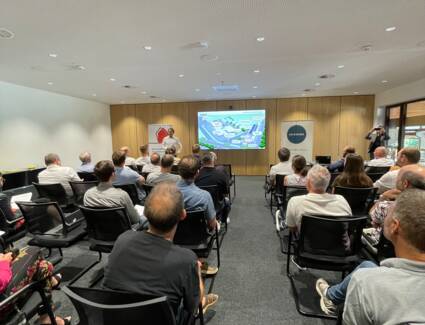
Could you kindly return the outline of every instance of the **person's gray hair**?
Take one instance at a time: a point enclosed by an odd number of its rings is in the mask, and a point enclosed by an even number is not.
[[[47,166],[52,164],[56,161],[61,159],[59,158],[58,154],[52,153],[47,154],[44,158],[46,167]]]
[[[82,152],[79,156],[80,161],[83,163],[87,163],[91,162],[91,154],[89,152],[85,151],[86,152]]]
[[[307,178],[310,182],[311,186],[316,190],[325,192],[327,189],[329,185],[331,176],[327,168],[324,167],[318,164],[316,164],[309,170],[307,174]]]
[[[209,152],[209,153],[212,157],[214,164],[216,162],[218,158],[216,153],[212,151]]]
[[[419,251],[423,253],[425,252],[425,190],[414,188],[409,188],[405,190],[397,197],[395,207],[391,217],[399,220],[402,231],[402,237],[415,248]]]

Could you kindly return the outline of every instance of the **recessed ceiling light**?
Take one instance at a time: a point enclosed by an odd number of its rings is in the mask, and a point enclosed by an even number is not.
[[[302,95],[303,97],[307,95],[305,94],[304,92]]]
[[[316,86],[320,86],[321,85],[320,82],[316,82],[315,85]]]
[[[147,45],[143,47],[145,48],[144,49],[148,51],[152,50],[152,46],[148,45]]]
[[[254,73],[260,73],[260,70],[258,69],[253,70]]]
[[[380,82],[384,83],[388,83],[388,81],[387,80],[383,80]]]
[[[77,65],[76,68],[78,70],[79,70],[83,71],[87,69],[85,66],[81,65]]]
[[[141,91],[141,94],[147,94],[147,92],[145,91]]]
[[[261,36],[259,36],[259,38],[258,36],[256,40],[259,42],[263,42],[265,39],[265,37]]]
[[[396,29],[396,27],[394,26],[390,26],[392,27],[388,27],[384,30],[388,32],[389,32],[397,30]]]
[[[162,102],[166,102],[166,99],[162,99]]]
[[[254,86],[251,88],[257,89],[258,87],[259,86]]]
[[[184,74],[179,74],[178,76],[179,78],[183,78],[184,76]]]
[[[195,91],[198,92],[201,90],[198,88],[196,88]]]
[[[55,53],[51,53],[50,52],[49,57],[53,58],[57,58],[55,57],[59,56]]]
[[[92,96],[95,97],[98,95],[95,93],[93,93]]]
[[[354,92],[352,93],[356,95],[360,93],[358,91],[354,91],[356,92]]]
[[[253,95],[252,98],[256,98],[258,96]]]
[[[53,86],[53,82],[48,82],[47,84],[51,86],[52,84]]]
[[[125,104],[125,101],[120,101],[121,104]]]
[[[115,80],[117,79],[113,78],[108,79],[112,82],[117,81]]]
[[[217,72],[216,75],[219,76],[222,74],[219,72]]]
[[[346,66],[344,65],[338,65],[337,68],[340,69],[344,68]]]

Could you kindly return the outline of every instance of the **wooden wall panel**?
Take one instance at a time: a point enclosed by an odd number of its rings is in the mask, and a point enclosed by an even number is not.
[[[128,146],[130,149],[132,155],[137,155],[137,133],[136,128],[135,105],[115,105],[111,107],[111,126],[113,142],[113,151],[117,150],[123,146]]]
[[[135,112],[137,127],[137,137],[138,147],[145,144],[148,144],[149,141],[148,136],[148,125],[153,124],[160,123],[162,116],[162,104],[137,104],[135,108]],[[139,152],[134,156],[140,156]]]
[[[182,150],[179,155],[183,156],[191,153],[191,149],[189,147],[189,135],[187,127],[188,121],[188,103],[167,103],[162,105],[162,116],[160,122],[165,124],[168,123],[172,125],[175,131],[176,136],[179,138],[183,146]]]

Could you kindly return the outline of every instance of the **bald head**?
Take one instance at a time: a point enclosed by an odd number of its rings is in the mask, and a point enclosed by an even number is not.
[[[385,147],[384,146],[380,146],[375,149],[374,154],[375,159],[384,158],[387,156],[387,151]]]
[[[397,165],[401,167],[411,164],[417,164],[420,160],[420,152],[418,149],[410,147],[405,147],[398,152],[397,157]]]
[[[145,204],[144,213],[149,222],[149,227],[160,233],[166,233],[172,230],[176,226],[179,221],[185,214],[183,202],[183,196],[174,183],[168,182],[162,182],[155,186],[146,199]]]
[[[151,154],[150,158],[151,164],[156,166],[160,164],[161,157],[160,156],[158,153],[155,152]]]
[[[418,164],[411,164],[401,168],[398,173],[396,183],[396,188],[401,191],[402,191],[408,188],[418,188],[425,189],[425,167]]]

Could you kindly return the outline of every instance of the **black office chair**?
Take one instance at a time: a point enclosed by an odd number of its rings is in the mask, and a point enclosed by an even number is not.
[[[232,203],[233,201],[236,196],[236,175],[232,173],[232,168],[231,164],[221,164],[216,166],[222,166],[224,170],[228,177],[229,183],[229,198]],[[233,187],[233,198],[232,200],[230,188]]]
[[[223,204],[224,203],[220,201],[219,196],[218,186],[216,185],[209,185],[207,186],[197,186],[200,188],[210,193],[211,196],[214,203],[217,219],[221,220],[221,222],[225,225],[224,230],[221,235],[224,235],[227,231],[227,219],[230,209],[229,211],[225,211]]]
[[[318,155],[314,157],[316,158],[315,159],[316,163],[320,164],[325,165],[331,164],[331,156],[324,156]]]
[[[115,188],[119,188],[123,190],[128,193],[134,205],[140,205],[141,203],[139,196],[138,190],[136,185],[134,184],[125,184],[123,185],[114,185]]]
[[[286,175],[276,174],[275,177],[274,184],[272,184],[272,187],[270,201],[270,211],[273,216],[273,199],[274,199],[276,203],[277,209],[281,206],[284,198],[284,180]]]
[[[171,169],[171,173],[174,174],[178,175],[179,174],[178,169],[178,165],[172,165]]]
[[[385,173],[367,173],[367,174],[371,179],[374,183],[375,182],[381,178]]]
[[[71,187],[74,194],[74,199],[76,203],[80,205],[83,204],[83,200],[85,192],[89,189],[98,185],[99,181],[70,181],[69,183]]]
[[[294,246],[294,261],[298,266],[307,268],[342,272],[342,278],[344,278],[345,274],[353,270],[361,261],[360,253],[362,246],[361,238],[363,229],[367,221],[367,216],[358,217],[346,216],[342,217],[328,216],[303,216],[300,229],[299,238]],[[302,305],[308,305],[301,301],[311,299],[304,294],[301,294],[296,284],[297,276],[302,274],[296,275],[290,272],[290,254],[287,254],[287,261],[286,272],[291,284],[297,309],[300,314],[308,316],[337,319],[336,317],[327,315],[321,312],[307,310],[302,308]],[[315,284],[313,280],[312,283],[304,283],[302,284],[313,287],[301,289],[305,292],[313,293]],[[293,239],[293,233],[289,234],[289,243],[291,246]],[[310,309],[315,309],[320,310],[320,307],[316,306]],[[319,299],[314,300],[318,303]]]
[[[147,184],[143,184],[142,186],[146,194],[146,196],[148,196],[154,187],[154,185]]]
[[[333,193],[342,195],[347,201],[351,208],[353,216],[367,215],[369,210],[373,203],[376,196],[377,188],[371,187],[373,188],[355,188],[336,186]]]
[[[65,211],[75,211],[76,207],[74,206],[74,202],[73,198],[68,197],[63,186],[59,183],[53,184],[41,184],[33,182],[33,184],[37,191],[40,198],[45,198],[53,202],[57,202],[60,207]]]
[[[376,166],[366,166],[365,171],[367,174],[372,173],[380,173],[384,174],[390,170],[391,166],[380,167]]]
[[[32,202],[16,202],[21,211],[25,221],[26,230],[33,237],[29,240],[28,245],[48,248],[50,257],[51,253],[51,249],[58,248],[61,258],[53,260],[53,264],[59,262],[63,257],[62,249],[70,246],[85,237],[86,233],[84,220],[71,220],[71,222],[66,221],[65,216],[62,211],[57,202],[44,202],[40,203]]]
[[[332,190],[332,186],[335,180],[340,174],[341,173],[331,173],[331,176],[327,191],[327,192],[331,192]]]
[[[97,177],[94,173],[95,172],[77,172],[78,176],[84,181],[86,182],[97,181],[97,182],[99,181]]]
[[[13,246],[13,243],[18,240],[26,236],[26,229],[23,225],[19,227],[18,226],[18,222],[23,221],[23,217],[19,217],[12,220],[8,220],[8,219],[4,214],[2,210],[0,208],[0,230],[4,231],[6,233],[1,236],[1,237],[6,245],[9,246],[9,245]]]
[[[159,297],[155,298],[138,294],[101,289],[73,287],[63,287],[62,290],[70,299],[78,313],[79,319],[79,325],[97,325],[101,324],[106,325],[127,324],[154,325],[152,324],[171,325],[176,325],[176,319],[167,297]]]

